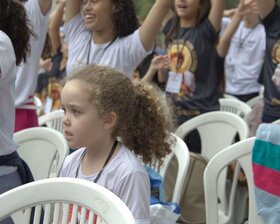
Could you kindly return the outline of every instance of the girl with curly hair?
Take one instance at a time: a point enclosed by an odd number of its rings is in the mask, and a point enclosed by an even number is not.
[[[32,180],[32,175],[23,172],[27,167],[20,159],[16,151],[17,146],[13,140],[13,135],[15,116],[15,107],[14,103],[15,99],[15,90],[16,66],[22,62],[25,62],[30,51],[29,38],[32,33],[28,25],[28,20],[24,9],[22,5],[12,0],[1,0],[0,3],[0,97],[0,159],[0,194],[15,187]],[[0,222],[2,224],[12,223],[10,219],[6,219]]]
[[[65,35],[69,46],[69,57],[67,67],[68,75],[72,70],[87,64],[91,64],[108,65],[121,71],[131,78],[134,71],[140,62],[153,50],[154,40],[156,35],[160,28],[161,23],[167,13],[169,8],[172,6],[173,0],[157,0],[143,23],[139,28],[139,26],[134,4],[132,0],[84,0],[82,4],[80,0],[68,0],[66,3]]]
[[[100,184],[115,193],[130,209],[135,218],[137,223],[149,223],[150,184],[148,175],[138,159],[146,163],[156,162],[168,154],[173,140],[170,136],[170,131],[172,127],[172,119],[170,119],[170,113],[160,90],[150,84],[142,83],[134,86],[130,79],[120,72],[111,68],[94,65],[90,65],[78,71],[68,78],[62,90],[62,106],[65,112],[64,123],[65,138],[71,148],[81,148],[68,156],[64,162],[60,176],[85,179]]]

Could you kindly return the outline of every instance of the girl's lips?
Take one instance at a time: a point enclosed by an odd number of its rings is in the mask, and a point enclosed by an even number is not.
[[[70,137],[74,135],[70,132],[66,131],[64,131],[64,135],[67,137]]]

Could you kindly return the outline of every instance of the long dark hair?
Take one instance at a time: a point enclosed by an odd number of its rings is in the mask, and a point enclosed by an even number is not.
[[[197,25],[204,21],[209,15],[211,8],[211,0],[199,0],[200,2],[200,6],[196,25]],[[176,37],[177,32],[180,27],[180,19],[176,12],[175,12],[171,23],[171,27],[166,35],[166,42],[168,42]]]
[[[135,6],[132,0],[111,0],[114,5],[115,3],[117,10],[117,11],[114,16],[113,20],[117,31],[117,35],[120,37],[124,37],[134,32],[139,26],[139,21],[136,14]]]
[[[15,51],[16,59],[16,64],[18,65],[22,62],[26,62],[28,54],[30,54],[30,48],[29,39],[32,34],[35,38],[35,35],[30,27],[28,18],[23,5],[12,0],[0,0],[0,29],[8,35],[12,42]]]

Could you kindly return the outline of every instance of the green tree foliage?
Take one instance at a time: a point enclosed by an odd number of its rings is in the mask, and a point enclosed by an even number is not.
[[[133,0],[133,1],[135,4],[136,10],[138,15],[142,22],[144,20],[147,14],[154,3],[154,1],[152,0]]]

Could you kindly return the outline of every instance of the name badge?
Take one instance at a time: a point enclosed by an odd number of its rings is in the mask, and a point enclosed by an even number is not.
[[[175,93],[178,94],[180,91],[182,80],[182,74],[177,73],[170,71],[169,74],[167,83],[165,92]]]

